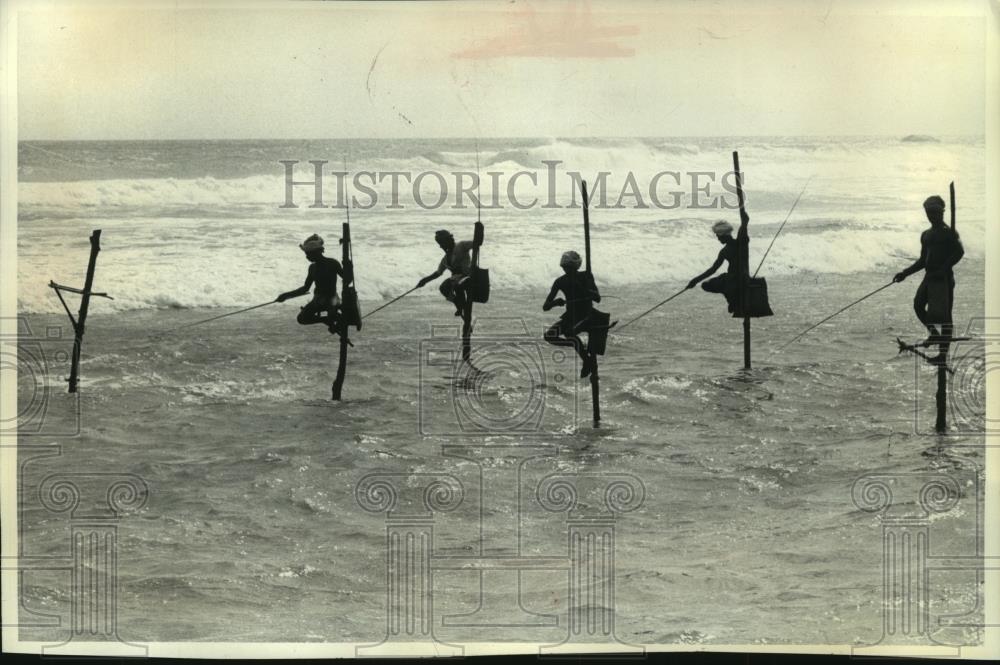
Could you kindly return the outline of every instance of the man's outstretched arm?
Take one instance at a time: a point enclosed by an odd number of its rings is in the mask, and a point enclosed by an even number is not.
[[[297,289],[280,294],[276,299],[278,302],[282,302],[288,299],[308,294],[313,283],[313,278],[311,272],[307,277],[303,286]]]
[[[922,235],[921,242],[921,252],[919,258],[910,266],[896,274],[893,279],[894,282],[901,282],[907,277],[925,268],[927,255],[927,246]]]
[[[445,260],[443,258],[438,267],[434,272],[427,276],[419,280],[417,286],[418,288],[422,287],[431,281],[440,277],[444,272],[446,268]]]
[[[724,260],[722,253],[721,251],[716,260],[709,269],[689,281],[686,289],[694,288],[698,283],[715,273],[721,266]]]

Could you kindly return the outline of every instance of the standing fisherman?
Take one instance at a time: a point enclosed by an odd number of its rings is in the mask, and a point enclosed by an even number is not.
[[[582,363],[581,378],[587,377],[593,370],[594,360],[589,348],[585,349],[579,335],[586,332],[589,339],[593,332],[593,303],[600,302],[601,297],[592,274],[588,271],[580,272],[582,261],[578,253],[572,250],[564,253],[561,258],[560,265],[565,274],[554,281],[542,308],[545,312],[557,306],[565,306],[566,310],[557,322],[552,325],[544,334],[544,340],[554,345],[572,345],[580,356]],[[561,291],[565,298],[555,297]]]
[[[471,253],[475,245],[474,241],[462,241],[456,242],[454,237],[448,230],[440,230],[435,233],[435,240],[444,252],[443,256],[436,271],[420,280],[417,285],[418,288],[441,276],[447,268],[452,274],[442,283],[439,289],[443,296],[456,307],[455,316],[462,316],[466,305],[468,281],[472,266]]]
[[[930,333],[924,345],[939,344],[939,355],[931,360],[945,362],[953,330],[952,312],[955,282],[953,268],[964,256],[964,249],[957,232],[944,223],[945,201],[937,195],[926,198],[923,205],[931,227],[921,234],[921,253],[916,262],[893,277],[893,282],[901,282],[908,276],[922,270],[926,271],[913,300],[913,306],[917,317]]]
[[[338,333],[338,323],[340,299],[337,293],[337,276],[343,277],[343,270],[340,262],[335,259],[324,256],[324,241],[318,234],[312,234],[300,246],[310,264],[305,282],[302,287],[279,295],[276,300],[282,302],[288,299],[307,294],[314,283],[313,299],[302,308],[297,318],[298,323],[305,325],[320,323],[325,323],[331,333]]]
[[[733,226],[725,220],[719,220],[711,227],[722,247],[715,262],[703,273],[690,280],[686,288],[691,289],[704,280],[712,275],[721,267],[723,262],[728,262],[727,272],[703,283],[702,287],[706,292],[723,294],[727,300],[729,312],[734,313],[739,306],[740,288],[742,279],[749,276],[748,271],[749,238],[748,229],[749,216],[745,211],[741,211],[741,224],[735,240],[732,235]]]

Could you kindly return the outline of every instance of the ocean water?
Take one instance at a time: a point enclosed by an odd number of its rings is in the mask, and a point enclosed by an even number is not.
[[[780,352],[777,347],[810,324],[883,284],[916,252],[924,197],[956,181],[966,259],[957,267],[957,327],[981,336],[984,297],[982,144],[972,141],[911,144],[891,139],[741,139],[738,146],[747,181],[753,257],[759,257],[808,177],[814,178],[764,266],[775,316],[753,321],[754,369],[743,372],[741,329],[717,297],[695,290],[612,337],[601,363],[602,428],[590,428],[590,385],[576,378],[572,359],[539,340],[556,313],[540,311],[561,250],[579,246],[579,209],[483,211],[494,294],[476,309],[475,361],[489,372],[469,385],[455,382],[456,327],[450,308],[432,287],[371,317],[353,336],[343,403],[327,400],[336,364],[336,338],[320,327],[297,326],[295,300],[166,335],[161,331],[268,299],[300,282],[305,266],[296,244],[311,231],[337,236],[343,210],[278,210],[284,195],[279,159],[336,159],[349,146],[355,168],[398,170],[475,162],[475,142],[357,142],[21,145],[19,299],[35,376],[19,380],[19,403],[46,407],[22,410],[20,527],[23,558],[36,562],[21,580],[22,606],[34,616],[63,617],[63,627],[22,627],[22,639],[57,640],[66,634],[71,598],[66,570],[45,570],[45,557],[66,557],[71,520],[42,506],[35,489],[52,473],[134,473],[150,487],[148,503],[118,524],[118,635],[129,641],[380,641],[386,632],[386,516],[362,509],[355,488],[372,472],[396,477],[402,510],[418,480],[448,474],[462,483],[463,502],[433,516],[434,561],[457,557],[566,556],[569,519],[602,513],[602,479],[628,478],[642,503],[614,516],[614,600],[593,598],[592,605],[615,607],[615,636],[624,642],[672,644],[778,644],[977,643],[982,587],[974,570],[936,571],[929,578],[927,605],[933,616],[956,616],[922,635],[883,635],[882,521],[852,501],[852,485],[866,473],[893,477],[897,510],[918,510],[919,481],[946,476],[959,488],[955,507],[928,520],[932,555],[973,558],[981,551],[983,467],[983,340],[955,345],[948,437],[932,434],[934,371],[897,351],[894,337],[923,337],[910,308],[915,279],[887,289]],[[593,209],[595,274],[606,298],[600,306],[622,321],[667,296],[710,263],[719,247],[706,229],[719,210]],[[555,643],[565,638],[572,582],[565,571],[440,570],[434,576],[434,634],[445,642],[489,640]],[[351,213],[363,311],[407,288],[436,264],[433,229],[472,223],[476,211],[373,210]],[[531,160],[560,159],[594,171],[635,163],[642,169],[727,169],[731,141],[481,142],[481,163],[536,168]],[[52,334],[64,321],[43,284],[80,282],[90,229],[104,228],[96,287],[116,297],[92,302],[78,402],[63,391],[68,334]],[[551,512],[539,501],[539,483],[552,474],[576,474],[590,483],[574,514]]]
[[[558,273],[558,256],[569,247],[582,251],[581,213],[568,171],[578,172],[594,186],[598,172],[607,172],[605,200],[592,191],[593,268],[609,286],[687,280],[708,266],[719,247],[708,227],[719,217],[736,221],[735,196],[722,185],[732,166],[731,150],[739,148],[752,227],[751,261],[756,264],[802,189],[809,186],[768,259],[766,274],[893,272],[919,252],[919,232],[925,227],[921,203],[932,192],[947,198],[948,182],[957,181],[960,230],[970,257],[983,257],[985,144],[979,139],[954,139],[937,143],[908,143],[895,138],[715,139],[556,140],[484,141],[478,144],[483,202],[494,206],[481,212],[488,234],[481,261],[493,269],[493,286],[503,290],[544,288]],[[447,202],[437,209],[420,208],[404,181],[393,209],[389,176],[376,188],[363,176],[359,183],[377,191],[376,206],[352,211],[355,267],[361,298],[376,300],[404,292],[434,268],[440,256],[432,233],[443,226],[470,238],[476,214],[470,198],[457,210],[453,172],[476,172],[476,141],[257,141],[22,143],[19,147],[19,308],[26,312],[55,312],[61,308],[47,287],[48,279],[73,284],[87,258],[89,229],[104,228],[98,283],[113,285],[114,309],[247,306],[271,299],[301,281],[304,269],[298,244],[312,232],[337,239],[346,216],[343,209],[311,209],[313,187],[295,187],[296,209],[285,209],[284,160],[298,160],[296,180],[314,179],[309,160],[328,160],[326,170],[342,170],[345,158],[350,172],[444,173]],[[437,202],[442,183],[430,175],[421,179],[418,197],[429,206]],[[324,204],[337,203],[337,180],[326,175]],[[512,178],[515,197],[525,206],[537,197],[539,204],[527,210],[515,209],[507,195]],[[661,209],[648,196],[654,175],[671,171],[654,183]],[[642,201],[628,194],[630,172]],[[557,162],[551,188],[546,162]],[[363,207],[372,197],[351,189]],[[535,173],[537,187],[528,176],[515,176],[520,170]]]

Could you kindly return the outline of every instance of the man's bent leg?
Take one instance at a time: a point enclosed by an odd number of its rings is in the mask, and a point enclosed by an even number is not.
[[[546,342],[558,346],[573,346],[576,351],[582,360],[586,360],[586,354],[582,340],[577,336],[569,335],[563,336],[564,330],[561,322],[557,322],[547,329],[543,337]]]
[[[467,303],[468,299],[467,287],[468,281],[464,283],[460,283],[456,281],[453,288],[453,301],[458,311],[463,312]]]
[[[939,334],[933,322],[929,319],[927,310],[928,302],[928,286],[926,277],[921,282],[914,296],[913,305],[913,309],[919,321],[927,328],[930,333],[932,338],[936,338]]]
[[[447,278],[440,283],[439,287],[439,291],[445,299],[451,302],[454,300],[453,291],[453,284],[451,279]]]
[[[701,286],[704,291],[711,293],[715,293],[724,294],[728,287],[729,278],[727,274],[722,274],[702,282]]]
[[[322,303],[313,300],[301,308],[297,318],[298,324],[307,325],[325,322],[322,316]]]
[[[722,274],[705,281],[701,285],[704,291],[711,293],[715,293],[723,295],[727,300],[728,311],[733,312],[732,283],[728,274]]]

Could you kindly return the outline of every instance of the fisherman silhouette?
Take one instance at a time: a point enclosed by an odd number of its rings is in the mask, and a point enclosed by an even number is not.
[[[288,299],[307,294],[315,282],[315,288],[312,300],[302,307],[297,317],[298,323],[304,325],[325,323],[331,333],[338,334],[340,299],[337,293],[337,276],[343,277],[343,271],[340,261],[324,256],[324,240],[318,235],[312,234],[300,246],[310,264],[304,285],[297,289],[280,294],[276,300],[282,302]]]
[[[957,232],[944,223],[945,201],[937,195],[926,198],[923,205],[931,228],[923,231],[920,238],[921,250],[919,258],[910,266],[895,275],[892,282],[901,282],[909,276],[921,270],[925,271],[912,303],[917,317],[931,334],[923,345],[939,344],[939,355],[930,360],[941,363],[945,361],[953,334],[952,312],[955,282],[953,268],[964,256],[964,249]]]
[[[602,301],[592,274],[587,271],[579,272],[582,261],[580,255],[574,251],[567,251],[561,256],[560,264],[565,274],[555,280],[542,307],[545,312],[557,306],[565,306],[566,310],[557,322],[552,325],[544,334],[544,338],[548,343],[559,346],[573,346],[582,359],[581,379],[592,373],[594,361],[592,355],[584,346],[579,336],[586,331],[588,338],[592,335],[593,313],[593,303]],[[561,291],[565,298],[555,297]]]
[[[710,293],[720,293],[726,297],[729,312],[735,312],[738,305],[739,292],[741,280],[749,276],[748,269],[749,238],[747,227],[750,217],[745,211],[741,211],[741,223],[736,239],[732,237],[733,226],[725,220],[719,220],[711,227],[718,240],[723,246],[713,264],[704,272],[689,281],[685,289],[691,289],[717,271],[724,261],[728,263],[727,272],[706,281],[702,285],[703,290]]]
[[[435,240],[444,252],[443,256],[436,271],[420,280],[417,285],[418,288],[441,276],[447,268],[452,274],[440,284],[439,289],[443,296],[456,307],[455,316],[462,316],[464,311],[467,298],[468,282],[472,263],[470,253],[474,247],[474,241],[462,241],[456,242],[453,235],[448,230],[440,230],[435,233]]]

